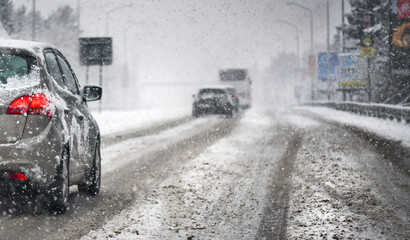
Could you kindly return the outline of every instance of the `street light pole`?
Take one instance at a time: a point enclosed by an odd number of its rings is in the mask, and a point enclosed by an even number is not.
[[[309,8],[297,3],[291,2],[287,2],[287,5],[291,5],[296,6],[305,10],[309,12],[310,16],[310,38],[311,43],[310,52],[311,56],[313,56],[313,14],[311,10]],[[315,97],[314,90],[314,76],[315,75],[311,74],[311,100],[313,101]]]
[[[297,56],[298,66],[298,70],[300,70],[300,51],[299,44],[300,46],[299,41],[299,30],[297,25],[287,21],[281,20],[277,20],[278,23],[282,23],[288,25],[292,27],[296,30],[296,44]]]
[[[342,51],[344,54],[345,50],[345,35],[344,31],[345,23],[345,16],[344,18],[345,11],[345,7],[344,0],[342,0]]]
[[[311,9],[308,8],[304,6],[297,3],[291,2],[287,2],[287,5],[291,5],[296,6],[305,10],[309,12],[310,16],[310,30],[311,46],[310,50],[311,50],[310,52],[313,56],[313,14],[311,10]]]

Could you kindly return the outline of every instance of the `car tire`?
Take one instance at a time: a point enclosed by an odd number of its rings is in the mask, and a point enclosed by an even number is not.
[[[192,112],[192,117],[194,118],[198,118],[199,116],[198,112],[194,109]]]
[[[55,182],[54,182],[49,190],[49,208],[53,213],[60,214],[65,213],[68,207],[68,199],[70,182],[69,175],[69,154],[68,147],[64,147],[60,163],[57,170],[57,174],[55,178]]]
[[[230,118],[234,117],[233,116],[233,110],[231,106],[228,110],[228,111],[226,115]]]
[[[100,143],[98,140],[97,142],[94,153],[93,163],[93,167],[92,167],[89,175],[86,184],[82,184],[78,186],[79,192],[81,193],[85,193],[92,196],[96,196],[100,192],[101,184],[101,160]]]

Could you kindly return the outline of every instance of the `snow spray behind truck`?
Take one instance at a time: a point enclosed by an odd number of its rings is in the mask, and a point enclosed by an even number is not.
[[[249,73],[247,69],[220,69],[219,72],[219,76],[221,83],[225,85],[229,85],[233,86],[236,90],[241,108],[247,108],[251,107],[251,79],[249,75]]]

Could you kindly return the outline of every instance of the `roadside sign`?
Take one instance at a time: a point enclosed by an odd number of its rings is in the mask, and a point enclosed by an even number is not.
[[[372,42],[370,38],[369,37],[365,37],[362,41],[362,47],[360,49],[360,54],[362,57],[369,58],[374,56],[374,47],[372,46]]]
[[[370,38],[369,37],[365,37],[362,42],[362,45],[365,47],[371,47],[372,46],[372,42]]]
[[[396,27],[396,32],[395,30],[392,36],[392,42],[394,46],[405,48],[410,48],[410,41],[409,37],[407,37],[410,31],[410,22],[406,22],[408,23],[405,23],[400,26]]]
[[[337,52],[329,53],[323,52],[318,54],[318,79],[323,82],[334,81],[336,81],[338,72],[339,62],[338,54]]]
[[[108,37],[104,38],[94,37],[96,38],[79,38],[80,50],[80,64],[86,66],[86,82],[88,85],[89,79],[89,65],[99,65],[99,85],[103,88],[103,65],[111,65],[113,60],[112,53],[112,38]],[[102,101],[99,101],[99,113],[102,109]]]
[[[410,75],[410,39],[409,35],[410,29],[410,0],[392,0],[392,7],[393,13],[391,19],[391,36],[392,39],[390,47],[390,57],[391,71],[393,76],[405,79],[409,79]]]
[[[79,38],[80,46],[80,61],[81,65],[112,65],[112,38],[108,37],[106,38]]]
[[[366,61],[357,54],[349,54],[339,54],[338,58],[339,58],[339,69],[338,73],[339,83],[339,87],[362,87],[366,85],[367,72],[365,71],[366,67]]]
[[[325,82],[327,81],[328,73],[328,54],[323,52],[318,54],[318,79],[323,82]]]
[[[360,50],[361,50],[360,52],[361,56],[366,58],[370,58],[374,56],[374,47],[361,47]]]
[[[397,0],[397,18],[406,19],[406,18],[410,18],[410,1],[408,0]]]
[[[339,62],[338,53],[336,52],[332,52],[334,53],[329,53],[329,58],[328,56],[329,62],[329,66],[328,70],[329,78],[334,81],[337,79],[338,71]]]

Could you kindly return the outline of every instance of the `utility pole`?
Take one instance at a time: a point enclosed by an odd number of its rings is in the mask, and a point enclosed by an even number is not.
[[[297,61],[298,72],[300,69],[300,59],[299,36],[299,29],[297,25],[287,21],[283,20],[277,20],[278,23],[282,23],[287,25],[295,29],[296,35],[296,47]]]
[[[310,41],[311,45],[310,50],[310,56],[313,56],[313,18],[313,13],[311,9],[303,5],[297,3],[291,2],[287,2],[288,7],[290,5],[296,6],[305,10],[309,12],[310,16]],[[315,97],[314,80],[314,76],[315,75],[311,74],[311,100],[313,101]]]
[[[330,58],[330,26],[329,5],[329,0],[326,1],[327,20],[327,49],[328,61]],[[331,90],[330,88],[331,84],[331,80],[329,75],[330,69],[330,65],[328,62],[328,68],[327,73],[328,71],[327,78],[327,96],[328,100],[331,100]]]
[[[345,50],[345,36],[344,32],[345,24],[345,7],[344,2],[346,1],[342,0],[342,51],[344,54]]]
[[[330,50],[330,28],[329,23],[330,25],[329,20],[330,20],[329,11],[329,0],[327,0],[327,9],[326,7],[327,11],[327,51],[329,54]]]
[[[35,41],[36,39],[36,0],[33,0],[32,11],[33,9],[32,16],[32,41]]]

